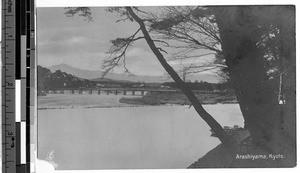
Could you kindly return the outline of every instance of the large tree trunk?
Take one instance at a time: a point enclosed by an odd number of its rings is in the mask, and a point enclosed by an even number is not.
[[[140,26],[140,28],[150,48],[153,52],[161,64],[164,68],[187,97],[193,106],[196,111],[211,128],[216,134],[217,136],[220,140],[229,150],[234,151],[236,148],[232,138],[227,135],[221,125],[204,109],[199,101],[192,91],[188,88],[178,75],[174,69],[170,66],[155,45],[148,32],[143,21],[132,11],[131,7],[126,7],[126,9],[133,18]]]
[[[252,24],[253,18],[248,14],[251,14],[251,7],[227,7],[216,10],[216,17],[222,42],[221,43],[223,52],[229,71],[230,80],[233,84],[235,91],[245,122],[245,128],[249,129],[255,144],[258,145],[263,146],[272,153],[284,153],[289,155],[288,161],[283,165],[294,164],[295,156],[294,150],[295,152],[294,140],[286,132],[284,128],[284,120],[286,115],[284,107],[289,107],[292,111],[294,107],[295,95],[289,94],[287,99],[286,105],[281,105],[278,103],[279,85],[279,77],[270,80],[267,75],[268,70],[265,66],[263,55],[257,46],[257,41],[260,36],[255,25]],[[289,86],[293,89],[294,84],[292,76]],[[292,113],[291,118],[296,115]],[[292,59],[295,57],[289,57]]]

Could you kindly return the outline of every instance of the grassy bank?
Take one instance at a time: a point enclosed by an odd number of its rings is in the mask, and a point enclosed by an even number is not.
[[[156,94],[148,94],[142,97],[136,98],[127,98],[123,97],[118,101],[121,103],[133,104],[146,105],[160,105],[169,104],[186,105],[190,105],[190,103],[186,96],[182,93],[158,93]],[[196,94],[197,98],[201,101],[202,104],[215,104],[220,103],[224,104],[231,103],[237,103],[236,97],[235,96],[232,92],[220,93],[211,92],[211,93],[200,94]]]

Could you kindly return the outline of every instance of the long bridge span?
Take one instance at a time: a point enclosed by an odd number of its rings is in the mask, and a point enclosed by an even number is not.
[[[105,94],[107,95],[112,94],[117,95],[121,94],[122,95],[138,95],[142,96],[148,94],[153,94],[166,93],[164,94],[171,93],[182,93],[182,91],[178,89],[160,88],[75,88],[59,88],[55,89],[50,89],[46,91],[42,91],[45,93],[52,94],[91,94],[89,95],[96,94],[101,95]],[[197,93],[217,93],[221,91],[216,92],[210,91],[195,90],[192,92]]]

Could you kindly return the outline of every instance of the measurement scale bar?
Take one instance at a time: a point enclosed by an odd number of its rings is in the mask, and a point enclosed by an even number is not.
[[[35,77],[35,11],[34,0],[2,0],[2,74],[2,141],[2,173],[26,173],[35,172],[34,163],[35,155],[31,154],[35,149],[36,151],[35,133],[31,133],[31,129],[35,129],[34,113],[35,105],[35,90],[36,82],[34,81]]]

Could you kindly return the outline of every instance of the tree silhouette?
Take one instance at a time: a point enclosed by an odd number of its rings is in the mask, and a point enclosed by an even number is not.
[[[108,73],[112,69],[117,66],[117,65],[126,61],[126,51],[135,41],[139,40],[144,39],[158,60],[169,75],[170,75],[177,85],[183,92],[189,100],[200,117],[209,125],[216,135],[220,140],[229,150],[233,151],[237,148],[236,145],[231,137],[227,135],[225,131],[219,123],[205,110],[200,102],[192,91],[182,80],[179,76],[177,72],[170,66],[161,52],[166,52],[160,47],[156,47],[155,43],[165,44],[168,45],[168,43],[162,40],[154,39],[150,36],[143,19],[140,18],[133,10],[140,13],[147,13],[140,10],[136,7],[112,7],[107,9],[109,10],[107,11],[119,13],[123,20],[129,20],[133,22],[137,22],[139,24],[139,28],[130,36],[126,38],[117,38],[111,41],[112,45],[108,53],[110,55],[108,59],[104,61],[103,66],[106,70],[104,75]],[[144,36],[136,36],[141,32]]]
[[[109,52],[110,56],[104,63],[107,72],[119,64],[126,61],[126,51],[135,41],[144,39],[163,67],[187,97],[197,112],[213,130],[224,145],[232,149],[235,145],[217,121],[203,109],[201,104],[192,92],[181,79],[178,74],[168,63],[163,54],[167,53],[165,47],[178,49],[179,51],[173,54],[172,59],[186,59],[201,56],[197,50],[205,49],[216,55],[215,65],[224,71],[235,91],[245,122],[245,128],[249,129],[255,145],[263,147],[271,152],[286,154],[287,159],[282,161],[285,166],[292,166],[295,162],[295,64],[295,6],[255,6],[205,7],[166,7],[164,11],[158,15],[145,12],[136,7],[111,7],[107,11],[119,13],[121,17],[120,21],[127,20],[138,23],[139,27],[131,36],[124,38],[118,38],[112,41],[112,46]],[[278,103],[284,98],[286,104],[282,105]],[[191,66],[190,70],[198,67]],[[144,36],[137,36],[141,32]]]

